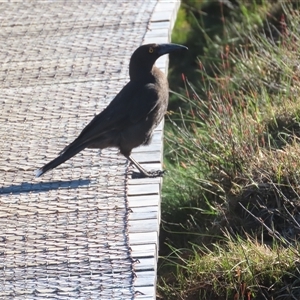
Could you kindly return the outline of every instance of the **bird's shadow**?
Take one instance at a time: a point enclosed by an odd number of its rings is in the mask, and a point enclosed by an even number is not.
[[[64,189],[68,188],[69,189],[75,189],[79,187],[85,186],[89,186],[91,182],[91,180],[87,179],[81,179],[77,180],[63,181],[58,181],[42,182],[36,183],[24,182],[20,184],[7,186],[5,187],[0,187],[0,195],[3,194],[19,194],[31,192],[31,193],[35,193],[44,192],[52,190]]]

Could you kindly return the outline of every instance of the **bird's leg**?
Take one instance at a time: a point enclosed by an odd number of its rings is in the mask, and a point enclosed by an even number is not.
[[[159,170],[153,171],[148,171],[143,168],[139,163],[130,156],[126,156],[127,159],[140,171],[141,175],[139,178],[143,178],[148,177],[153,178],[158,177],[162,177],[164,175],[164,171]]]

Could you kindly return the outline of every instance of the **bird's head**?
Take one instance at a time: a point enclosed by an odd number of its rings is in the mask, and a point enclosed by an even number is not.
[[[144,74],[148,74],[152,69],[156,60],[161,56],[175,51],[182,50],[187,50],[188,48],[184,46],[176,44],[168,43],[170,44],[149,44],[143,45],[136,49],[132,55],[130,61],[129,69],[129,73],[131,80],[137,78],[137,79]]]

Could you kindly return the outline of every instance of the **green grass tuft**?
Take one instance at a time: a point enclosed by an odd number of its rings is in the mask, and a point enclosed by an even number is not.
[[[221,30],[207,30],[197,18],[195,10],[200,14],[199,7],[194,8],[188,36],[195,36],[192,29],[205,38],[191,77],[182,76],[182,90],[173,93],[173,103],[179,103],[176,98],[180,100],[180,107],[172,106],[166,126],[165,141],[165,163],[169,173],[165,180],[163,189],[160,274],[159,293],[163,299],[300,299],[298,285],[299,279],[298,265],[299,255],[297,238],[300,233],[300,161],[300,147],[299,143],[300,129],[300,72],[299,62],[300,34],[299,30],[300,10],[293,1],[271,7],[269,1],[241,1],[223,16]]]

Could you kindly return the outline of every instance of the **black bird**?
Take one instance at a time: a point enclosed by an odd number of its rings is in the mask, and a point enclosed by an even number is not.
[[[82,131],[78,137],[61,152],[59,156],[41,168],[35,171],[35,175],[38,177],[61,164],[86,148],[98,148],[103,149],[109,147],[115,147],[119,149],[122,154],[134,164],[141,173],[141,177],[157,177],[163,175],[163,171],[147,171],[137,162],[130,156],[132,149],[141,145],[147,145],[150,141],[154,130],[161,121],[167,110],[169,91],[167,77],[154,64],[157,59],[164,54],[183,49],[188,49],[184,46],[175,44],[148,44],[138,47],[131,57],[129,67],[130,80],[103,111],[95,117]]]

